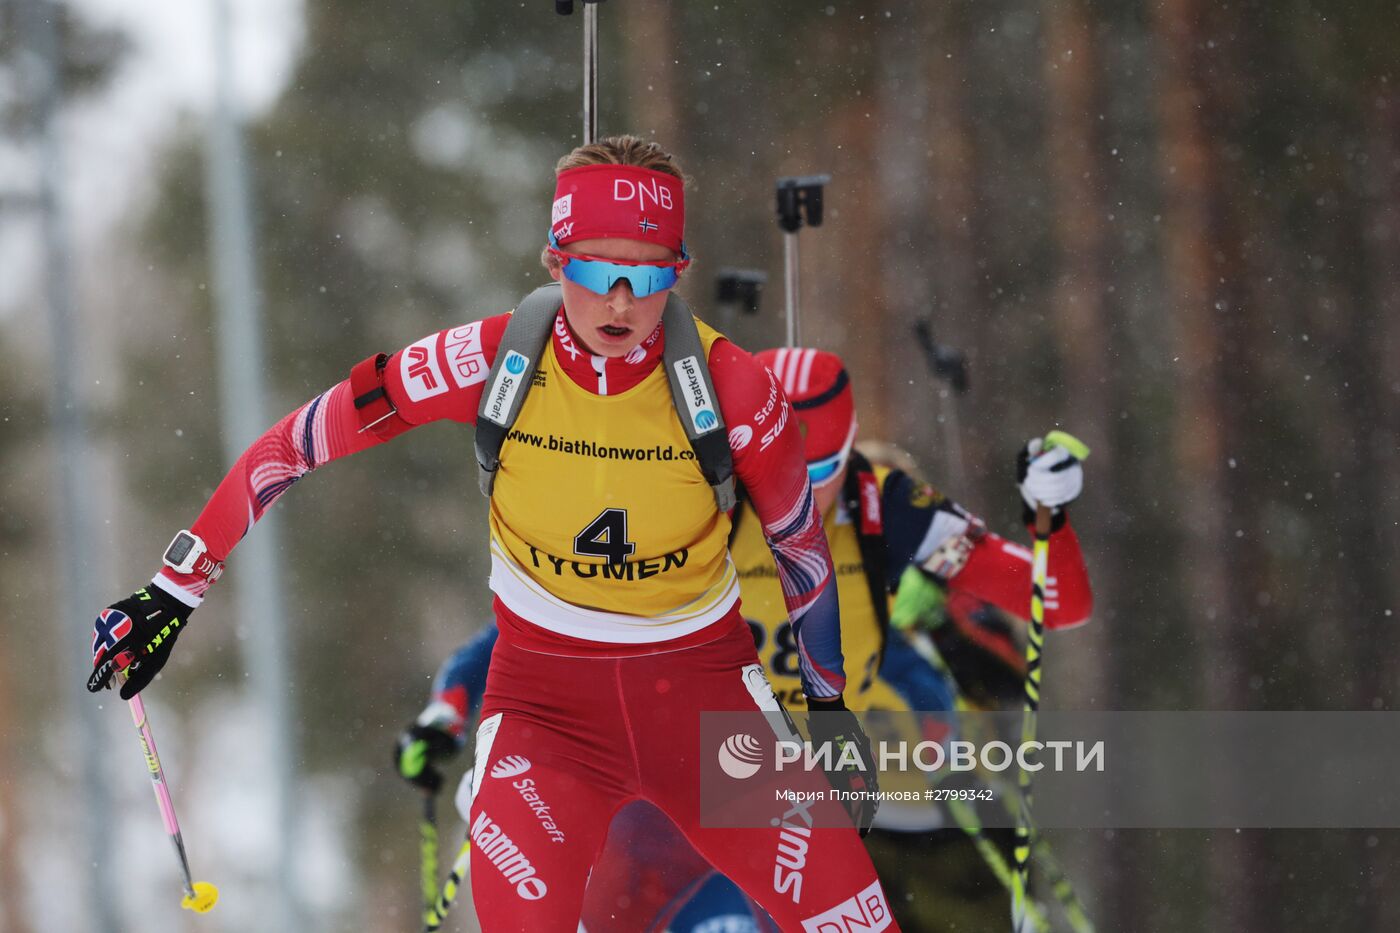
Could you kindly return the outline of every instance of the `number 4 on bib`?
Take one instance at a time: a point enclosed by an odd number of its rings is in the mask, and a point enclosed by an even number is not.
[[[609,508],[603,511],[574,538],[574,550],[577,555],[606,558],[611,564],[621,564],[636,551],[636,545],[628,540],[627,525],[627,513],[625,509]]]

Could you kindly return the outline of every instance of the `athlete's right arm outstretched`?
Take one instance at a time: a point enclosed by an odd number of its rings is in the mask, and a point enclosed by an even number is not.
[[[93,670],[87,686],[93,693],[107,687],[117,670],[126,669],[128,678],[120,693],[125,700],[143,689],[159,671],[192,612],[221,573],[224,560],[270,506],[300,478],[328,462],[371,447],[419,425],[444,419],[473,423],[484,383],[509,316],[500,315],[430,335],[389,356],[376,355],[355,366],[349,377],[291,412],[249,446],[224,478],[189,530],[178,536],[151,585],[101,611],[94,625]]]

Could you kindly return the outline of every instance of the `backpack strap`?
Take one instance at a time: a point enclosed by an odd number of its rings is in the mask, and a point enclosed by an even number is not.
[[[536,289],[522,300],[508,322],[492,365],[479,403],[475,436],[475,449],[479,472],[479,485],[483,495],[490,498],[499,464],[500,451],[524,404],[562,301],[560,285],[553,283]]]
[[[856,525],[859,546],[868,587],[881,634],[881,653],[882,659],[890,625],[889,588],[887,581],[888,550],[884,534],[882,507],[882,491],[873,467],[863,455],[853,450],[849,459],[842,495],[847,514]]]
[[[707,361],[707,356],[693,316],[685,302],[673,291],[669,294],[662,316],[665,338],[663,359],[675,406],[682,426],[696,454],[699,467],[713,491],[719,511],[729,512],[737,502],[734,486],[732,453]]]

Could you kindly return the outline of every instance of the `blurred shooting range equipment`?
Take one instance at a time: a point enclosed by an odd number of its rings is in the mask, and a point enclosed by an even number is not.
[[[831,175],[819,175],[778,178],[776,184],[776,207],[779,227],[784,233],[784,278],[786,297],[786,346],[792,348],[800,345],[801,339],[799,324],[799,254],[798,233],[804,224],[814,227],[821,226],[823,218],[824,187],[831,182]]]

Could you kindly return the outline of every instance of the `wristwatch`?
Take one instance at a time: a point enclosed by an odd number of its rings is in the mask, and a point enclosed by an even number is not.
[[[214,559],[208,555],[205,543],[199,536],[188,530],[180,530],[173,539],[163,556],[163,563],[178,573],[187,574],[196,574],[204,577],[211,583],[217,580],[223,570],[223,563]]]

